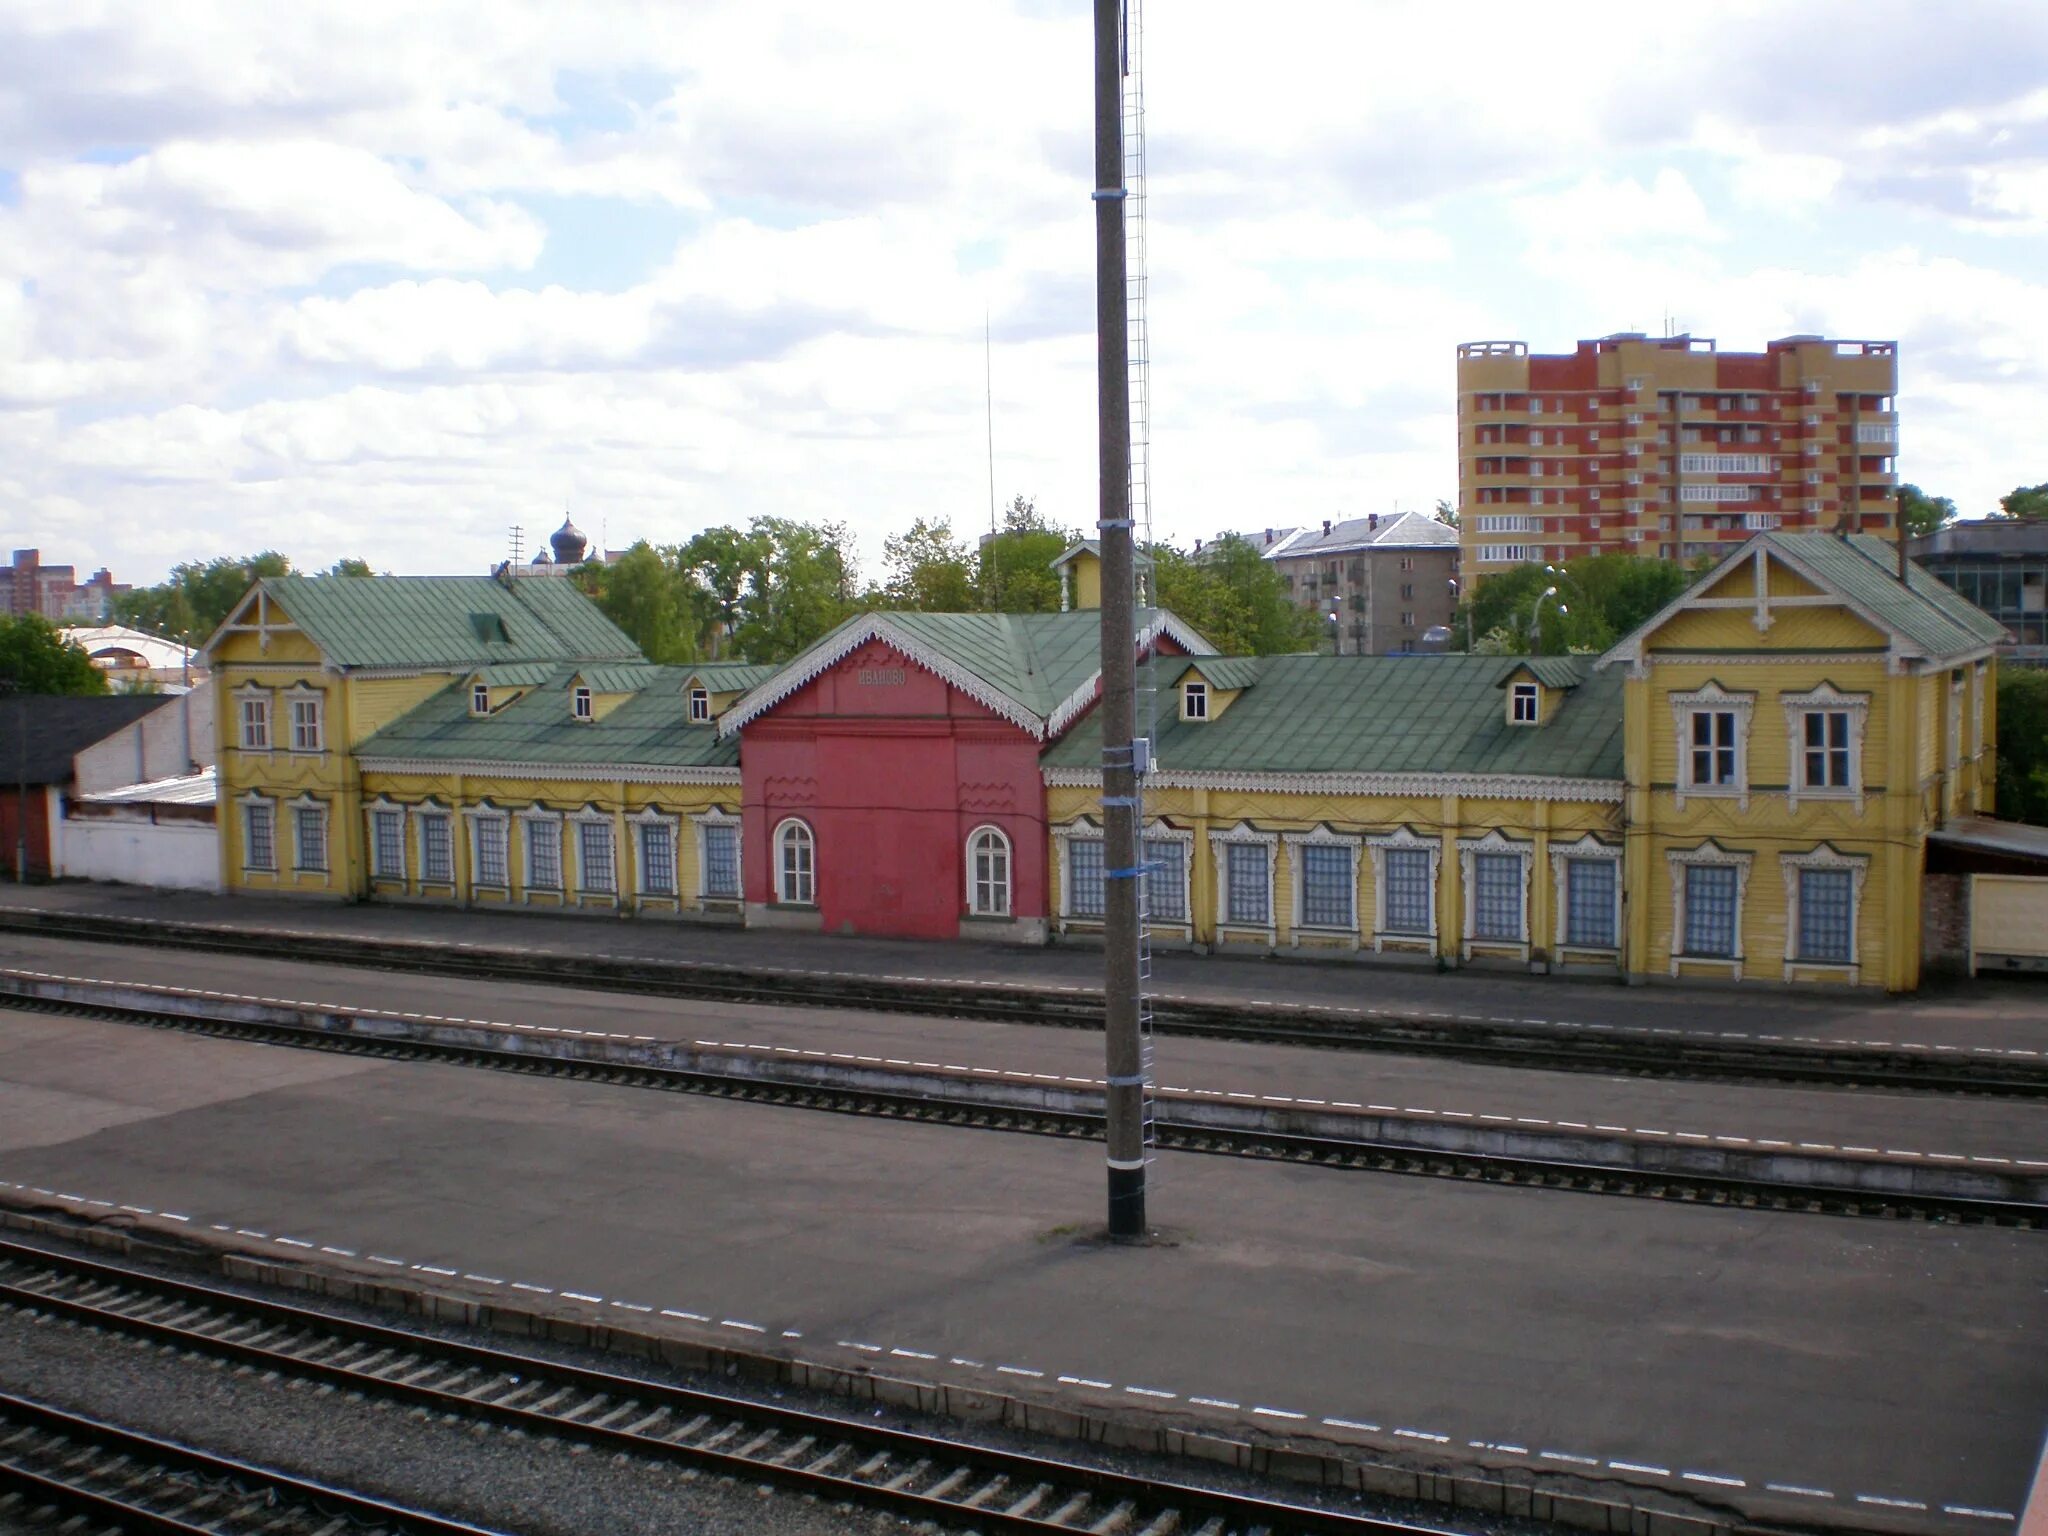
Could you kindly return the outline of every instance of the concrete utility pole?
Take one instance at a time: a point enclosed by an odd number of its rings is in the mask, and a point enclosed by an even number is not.
[[[1135,1240],[1145,1234],[1144,1081],[1139,1029],[1139,857],[1136,764],[1134,760],[1135,690],[1134,563],[1129,497],[1130,431],[1122,123],[1121,0],[1094,0],[1095,174],[1099,439],[1099,539],[1102,561],[1101,642],[1106,971],[1105,975],[1108,1232],[1113,1239]]]

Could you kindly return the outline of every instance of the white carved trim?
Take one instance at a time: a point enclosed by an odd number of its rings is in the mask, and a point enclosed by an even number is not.
[[[1690,850],[1671,849],[1665,852],[1672,896],[1673,924],[1670,937],[1671,952],[1670,973],[1676,978],[1682,963],[1727,965],[1736,981],[1741,979],[1744,957],[1744,924],[1747,881],[1754,856],[1751,852],[1727,850],[1710,838]],[[1695,865],[1734,867],[1737,873],[1735,908],[1733,918],[1733,956],[1692,956],[1683,954],[1681,948],[1686,939],[1685,868]]]
[[[1677,750],[1674,777],[1674,790],[1677,808],[1682,810],[1687,797],[1736,799],[1741,810],[1747,811],[1749,796],[1749,746],[1756,693],[1730,691],[1712,679],[1694,691],[1668,693]],[[1696,714],[1730,712],[1737,718],[1734,748],[1736,783],[1732,786],[1697,785],[1692,782],[1692,719]]]
[[[1554,887],[1554,947],[1559,951],[1608,953],[1618,951],[1622,932],[1622,880],[1619,866],[1624,854],[1623,846],[1602,842],[1590,831],[1571,844],[1552,844],[1549,851]],[[1606,946],[1573,945],[1568,942],[1568,874],[1570,861],[1575,859],[1597,859],[1615,863],[1613,931],[1616,943]]]
[[[1515,947],[1526,960],[1531,948],[1529,915],[1531,843],[1510,838],[1498,827],[1478,836],[1458,839],[1463,909],[1462,934],[1462,957],[1470,959],[1475,944],[1490,948]],[[1476,860],[1481,853],[1515,856],[1520,862],[1518,936],[1514,938],[1480,938],[1476,933]]]
[[[1335,794],[1419,798],[1461,797],[1550,802],[1620,804],[1623,798],[1622,780],[1550,778],[1540,776],[1412,773],[1271,773],[1200,770],[1156,772],[1145,777],[1148,788],[1240,791],[1320,795]],[[1044,769],[1042,776],[1048,788],[1100,788],[1101,776],[1098,768],[1056,767]]]
[[[565,836],[565,840],[574,853],[576,881],[573,889],[578,896],[596,896],[617,901],[621,894],[617,824],[613,814],[587,802],[563,817],[566,832],[573,826],[573,834]],[[592,888],[589,882],[584,853],[584,840],[581,829],[584,825],[602,825],[611,831],[611,889]]]
[[[1298,948],[1302,932],[1318,935],[1341,932],[1349,936],[1355,949],[1360,944],[1358,899],[1360,835],[1338,834],[1323,822],[1306,832],[1284,832],[1280,838],[1289,851],[1292,910],[1292,942]],[[1300,850],[1309,846],[1344,848],[1349,852],[1349,900],[1352,920],[1341,928],[1309,924],[1304,920],[1305,882],[1304,860]]]
[[[330,807],[325,799],[303,791],[300,795],[281,804],[293,813],[290,826],[292,849],[292,872],[299,873],[332,874],[331,822]],[[316,812],[319,818],[322,863],[318,869],[300,864],[299,814],[306,811]]]
[[[706,810],[689,818],[693,826],[696,845],[697,865],[697,888],[700,901],[738,902],[744,895],[744,844],[743,817],[714,804]],[[739,880],[738,888],[730,894],[712,895],[707,886],[708,864],[706,829],[720,826],[731,827],[734,831],[735,870]]]
[[[1785,887],[1786,915],[1785,979],[1790,980],[1794,970],[1826,969],[1845,970],[1853,983],[1860,972],[1860,921],[1862,914],[1862,892],[1871,861],[1867,855],[1844,854],[1825,841],[1805,852],[1780,854],[1779,860]],[[1852,875],[1849,921],[1849,958],[1847,962],[1801,959],[1801,909],[1799,887],[1801,873],[1808,870],[1846,870]]]
[[[410,879],[411,850],[409,846],[407,806],[381,792],[376,798],[361,804],[364,826],[366,862],[371,880],[405,883]],[[400,869],[394,874],[380,870],[377,865],[378,853],[376,833],[376,815],[381,812],[398,814],[400,831],[399,850]]]
[[[278,747],[276,731],[271,732],[274,749],[302,756],[324,755],[328,749],[325,727],[326,691],[300,679],[278,690],[278,696],[284,707],[281,714],[289,740]],[[314,725],[319,745],[309,748],[298,747],[293,705],[309,701],[315,706]]]
[[[1059,892],[1058,911],[1061,929],[1065,931],[1070,920],[1099,927],[1106,914],[1074,914],[1071,909],[1071,843],[1074,838],[1100,839],[1104,836],[1102,826],[1091,817],[1083,815],[1049,827],[1050,834],[1057,847],[1059,870]]]
[[[1788,766],[1786,796],[1788,809],[1796,810],[1801,800],[1852,800],[1859,815],[1864,806],[1863,742],[1871,700],[1868,694],[1850,694],[1839,691],[1830,683],[1825,681],[1805,693],[1780,695],[1788,732]],[[1805,716],[1818,712],[1843,712],[1849,715],[1849,788],[1843,789],[1805,786]]]
[[[241,839],[241,867],[244,872],[275,874],[280,873],[281,863],[279,855],[280,819],[278,815],[279,806],[275,798],[252,789],[234,798],[234,803],[242,809],[241,823],[238,829]],[[249,862],[249,814],[256,807],[266,808],[270,814],[271,862],[267,865],[255,865]]]
[[[250,753],[261,752],[268,753],[276,750],[276,714],[273,701],[273,690],[249,681],[232,690],[230,696],[235,701],[235,741],[237,750]],[[253,747],[246,744],[243,717],[243,705],[250,701],[262,704],[265,746]]]
[[[454,887],[457,877],[454,814],[450,806],[437,798],[431,796],[407,806],[409,835],[418,861],[418,881],[423,886]],[[448,823],[448,873],[445,879],[430,876],[426,867],[426,846],[422,823],[438,817]]]
[[[460,813],[467,825],[470,845],[469,884],[471,890],[510,891],[512,860],[510,829],[511,813],[485,799],[472,806],[465,806]],[[503,866],[505,874],[503,881],[486,881],[481,877],[483,828],[485,823],[495,823],[503,843]]]
[[[359,772],[420,776],[459,775],[475,777],[525,780],[540,783],[586,783],[595,778],[614,783],[681,785],[740,785],[742,771],[736,766],[632,766],[608,764],[536,764],[475,759],[451,760],[386,758],[357,758]]]
[[[1145,925],[1150,928],[1172,928],[1192,938],[1195,913],[1192,900],[1192,871],[1195,835],[1193,829],[1173,827],[1161,820],[1155,820],[1143,830],[1140,840],[1141,863],[1144,859],[1144,845],[1157,842],[1170,842],[1182,845],[1181,870],[1181,917],[1163,917],[1147,912]]]
[[[1142,626],[1136,637],[1136,653],[1141,659],[1162,635],[1172,639],[1192,656],[1217,655],[1216,648],[1170,613],[1154,610],[1152,618]],[[1057,737],[1093,702],[1100,676],[1099,669],[1086,679],[1048,716],[1042,735],[1046,739]]]
[[[1228,829],[1210,831],[1209,841],[1215,872],[1215,923],[1219,938],[1225,929],[1243,933],[1260,933],[1272,943],[1277,933],[1277,907],[1274,888],[1275,872],[1274,850],[1280,841],[1280,833],[1261,831],[1248,821],[1241,821]],[[1265,923],[1234,921],[1228,918],[1229,901],[1228,849],[1234,846],[1256,846],[1265,848],[1266,902],[1268,917]]]
[[[1390,833],[1367,836],[1361,841],[1371,851],[1374,870],[1374,950],[1380,953],[1387,944],[1413,944],[1427,942],[1429,954],[1437,953],[1439,944],[1438,893],[1442,848],[1441,839],[1421,836],[1404,824]],[[1391,850],[1423,851],[1428,854],[1430,862],[1430,883],[1427,934],[1388,930],[1385,926],[1387,903],[1385,854]]]

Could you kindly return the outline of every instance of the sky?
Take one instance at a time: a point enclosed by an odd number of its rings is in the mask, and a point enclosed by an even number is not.
[[[177,562],[276,547],[309,569],[349,555],[406,575],[486,570],[520,525],[532,550],[565,516],[614,549],[768,515],[846,523],[871,573],[887,536],[920,517],[985,530],[993,488],[1076,528],[1096,515],[1090,14],[1072,0],[530,2],[0,3],[0,544],[151,583]],[[1714,7],[1361,0],[1274,6],[1179,0],[1144,17],[1153,527],[1170,540],[1432,504],[1456,493],[1454,362],[1460,341],[1509,338],[1555,353],[1588,336],[1674,327],[1744,351],[1791,332],[1899,341],[1900,474],[1980,517],[2012,486],[2048,480],[2048,5],[2038,0],[1729,0]]]

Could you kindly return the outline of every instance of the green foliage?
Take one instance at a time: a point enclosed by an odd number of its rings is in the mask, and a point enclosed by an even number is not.
[[[2001,818],[2048,826],[2048,669],[2007,665],[1999,669],[1996,696],[1997,740],[1996,811]]]
[[[678,552],[678,565],[687,570],[701,597],[694,600],[714,643],[709,653],[722,656],[727,644],[745,661],[778,663],[794,657],[854,611],[855,597],[847,531],[840,523],[811,525],[777,517],[756,517],[744,533],[728,526],[704,531]]]
[[[1957,509],[1952,498],[1931,496],[1912,483],[1899,486],[1898,496],[1908,536],[1922,536],[1932,533],[1955,518]]]
[[[649,659],[666,665],[699,659],[700,620],[688,572],[681,562],[681,549],[672,547],[659,551],[641,540],[614,563],[593,562],[578,567],[573,577],[586,587],[604,613],[626,633]]]
[[[2009,494],[2000,498],[2000,505],[2004,516],[2011,518],[2039,519],[2048,517],[2048,481],[2031,487],[2017,487]]]
[[[376,574],[368,562],[354,558],[344,558],[334,563],[323,575],[356,578],[370,577]]]
[[[1459,529],[1461,525],[1459,512],[1451,501],[1439,498],[1436,503],[1432,515],[1434,520],[1453,529]]]
[[[946,521],[929,522],[919,518],[906,533],[888,538],[883,547],[888,580],[878,595],[882,606],[928,612],[958,612],[976,609],[976,573],[969,554]]]
[[[1160,605],[1175,613],[1227,655],[1268,654],[1313,650],[1320,640],[1318,615],[1292,601],[1279,572],[1247,541],[1231,534],[1204,548],[1199,562],[1169,545],[1155,545],[1148,551],[1154,562],[1155,591]]]
[[[1075,532],[1053,526],[1037,511],[1034,501],[1019,494],[1004,511],[1002,532],[982,544],[976,559],[974,586],[980,608],[1004,612],[1056,612],[1060,606],[1060,580],[1050,565],[1078,536]]]
[[[140,588],[115,598],[114,611],[117,621],[155,634],[191,643],[203,641],[221,624],[257,578],[289,575],[292,566],[286,557],[272,550],[245,557],[222,557],[204,563],[188,562],[175,567],[167,581],[154,587]]]
[[[107,677],[82,648],[64,638],[60,630],[38,614],[14,616],[0,615],[0,692],[28,694],[96,695],[109,692]]]
[[[1473,646],[1481,654],[1524,654],[1537,642],[1543,655],[1605,650],[1677,597],[1699,573],[1671,562],[1644,560],[1618,553],[1580,557],[1555,568],[1528,562],[1487,578],[1451,628],[1462,637],[1469,616],[1472,634],[1485,638]]]

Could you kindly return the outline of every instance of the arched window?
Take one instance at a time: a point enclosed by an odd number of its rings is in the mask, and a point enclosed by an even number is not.
[[[1009,917],[1011,910],[1011,848],[1006,834],[991,826],[977,829],[968,840],[967,898],[970,913],[977,916]]]
[[[780,825],[775,835],[777,886],[777,897],[781,903],[815,905],[815,853],[813,832],[802,820],[790,819]]]

